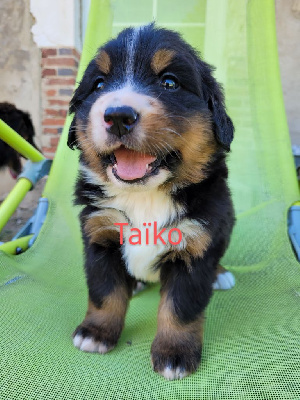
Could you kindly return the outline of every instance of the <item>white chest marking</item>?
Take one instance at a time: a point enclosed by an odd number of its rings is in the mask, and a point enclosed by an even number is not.
[[[168,229],[160,236],[165,240],[166,246],[159,240],[154,244],[153,236],[154,228],[154,220],[157,224],[157,230],[160,231],[168,221],[172,220],[182,213],[183,209],[178,208],[174,203],[169,195],[156,189],[144,192],[131,192],[119,193],[115,198],[110,199],[108,207],[115,208],[125,213],[130,222],[128,226],[124,227],[123,234],[124,242],[121,248],[124,260],[129,273],[138,279],[153,282],[159,280],[159,271],[153,270],[153,267],[158,260],[160,256],[170,248],[168,241]],[[129,237],[137,232],[131,232],[131,228],[138,228],[141,232],[141,244],[132,245],[129,241]],[[147,227],[149,234],[149,244],[146,244],[146,228]],[[149,222],[152,226],[147,226]],[[147,223],[146,227],[142,224]]]

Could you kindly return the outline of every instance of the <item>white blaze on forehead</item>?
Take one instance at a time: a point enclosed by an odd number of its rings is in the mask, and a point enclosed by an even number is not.
[[[133,82],[134,68],[134,62],[137,39],[141,30],[143,29],[142,25],[141,27],[137,27],[133,29],[132,33],[127,40],[127,48],[126,67],[126,71],[127,81],[132,82]]]

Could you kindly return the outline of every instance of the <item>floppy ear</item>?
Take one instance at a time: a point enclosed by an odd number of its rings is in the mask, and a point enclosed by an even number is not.
[[[202,88],[204,100],[206,101],[208,109],[211,111],[213,119],[213,127],[215,136],[217,141],[226,151],[230,151],[230,145],[233,139],[234,133],[234,127],[232,122],[230,118],[227,114],[224,102],[224,98],[222,86],[216,81],[212,74],[214,68],[208,64],[202,61],[199,66],[200,68],[200,75],[202,79]]]
[[[212,112],[213,118],[213,127],[215,136],[217,141],[226,151],[230,151],[230,145],[233,139],[234,133],[234,127],[230,117],[227,115],[223,100],[213,96],[208,99],[208,109]]]
[[[82,80],[77,88],[74,93],[72,98],[70,102],[69,110],[69,114],[73,114],[74,112],[74,116],[70,126],[69,131],[67,145],[68,145],[70,149],[74,150],[75,149],[79,149],[79,145],[77,141],[76,132],[76,112],[79,108],[86,96],[86,92],[85,87],[83,80]]]
[[[73,149],[79,148],[79,146],[77,142],[76,131],[76,117],[75,115],[71,123],[69,130],[67,144],[68,145],[70,149],[75,150]]]
[[[67,144],[73,150],[76,148],[80,148],[77,141],[76,132],[76,114],[80,109],[80,107],[84,101],[91,91],[92,87],[94,83],[94,78],[99,72],[99,68],[98,68],[95,60],[93,59],[89,64],[78,87],[76,89],[70,102],[69,110],[69,114],[75,113],[73,120],[70,126]]]

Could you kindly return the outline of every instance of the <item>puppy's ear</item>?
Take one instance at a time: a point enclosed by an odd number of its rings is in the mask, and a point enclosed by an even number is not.
[[[234,133],[234,127],[232,122],[229,116],[227,115],[224,100],[223,90],[220,84],[219,85],[212,75],[213,68],[207,64],[203,62],[201,69],[203,95],[208,107],[212,114],[213,120],[213,127],[215,136],[217,141],[226,151],[230,151],[230,145],[233,139]]]
[[[84,88],[84,86],[83,79],[75,91],[72,98],[70,102],[69,110],[69,114],[74,114],[74,116],[70,126],[69,131],[67,145],[68,145],[70,149],[74,150],[79,148],[76,135],[76,112],[80,107],[86,95]]]
[[[215,136],[217,141],[226,151],[230,151],[230,145],[233,139],[234,133],[234,127],[232,122],[229,116],[227,115],[223,101],[213,96],[208,99],[208,109],[212,112],[213,118],[213,127]]]
[[[69,129],[68,138],[67,144],[69,148],[73,150],[80,147],[77,141],[76,132],[76,116],[74,116]]]
[[[70,102],[69,110],[69,114],[75,114],[72,122],[70,126],[67,144],[72,150],[80,147],[77,141],[76,132],[76,115],[80,115],[80,107],[91,91],[94,83],[94,77],[99,74],[99,68],[98,68],[95,60],[93,59],[89,64],[86,70],[80,83],[74,93],[72,98]]]

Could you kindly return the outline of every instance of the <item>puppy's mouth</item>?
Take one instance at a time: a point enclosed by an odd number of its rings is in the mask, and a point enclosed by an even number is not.
[[[149,154],[129,149],[123,146],[121,146],[113,152],[110,156],[110,160],[113,165],[112,170],[115,177],[120,180],[125,181],[129,183],[134,183],[142,180],[156,173],[162,161],[158,158]]]

